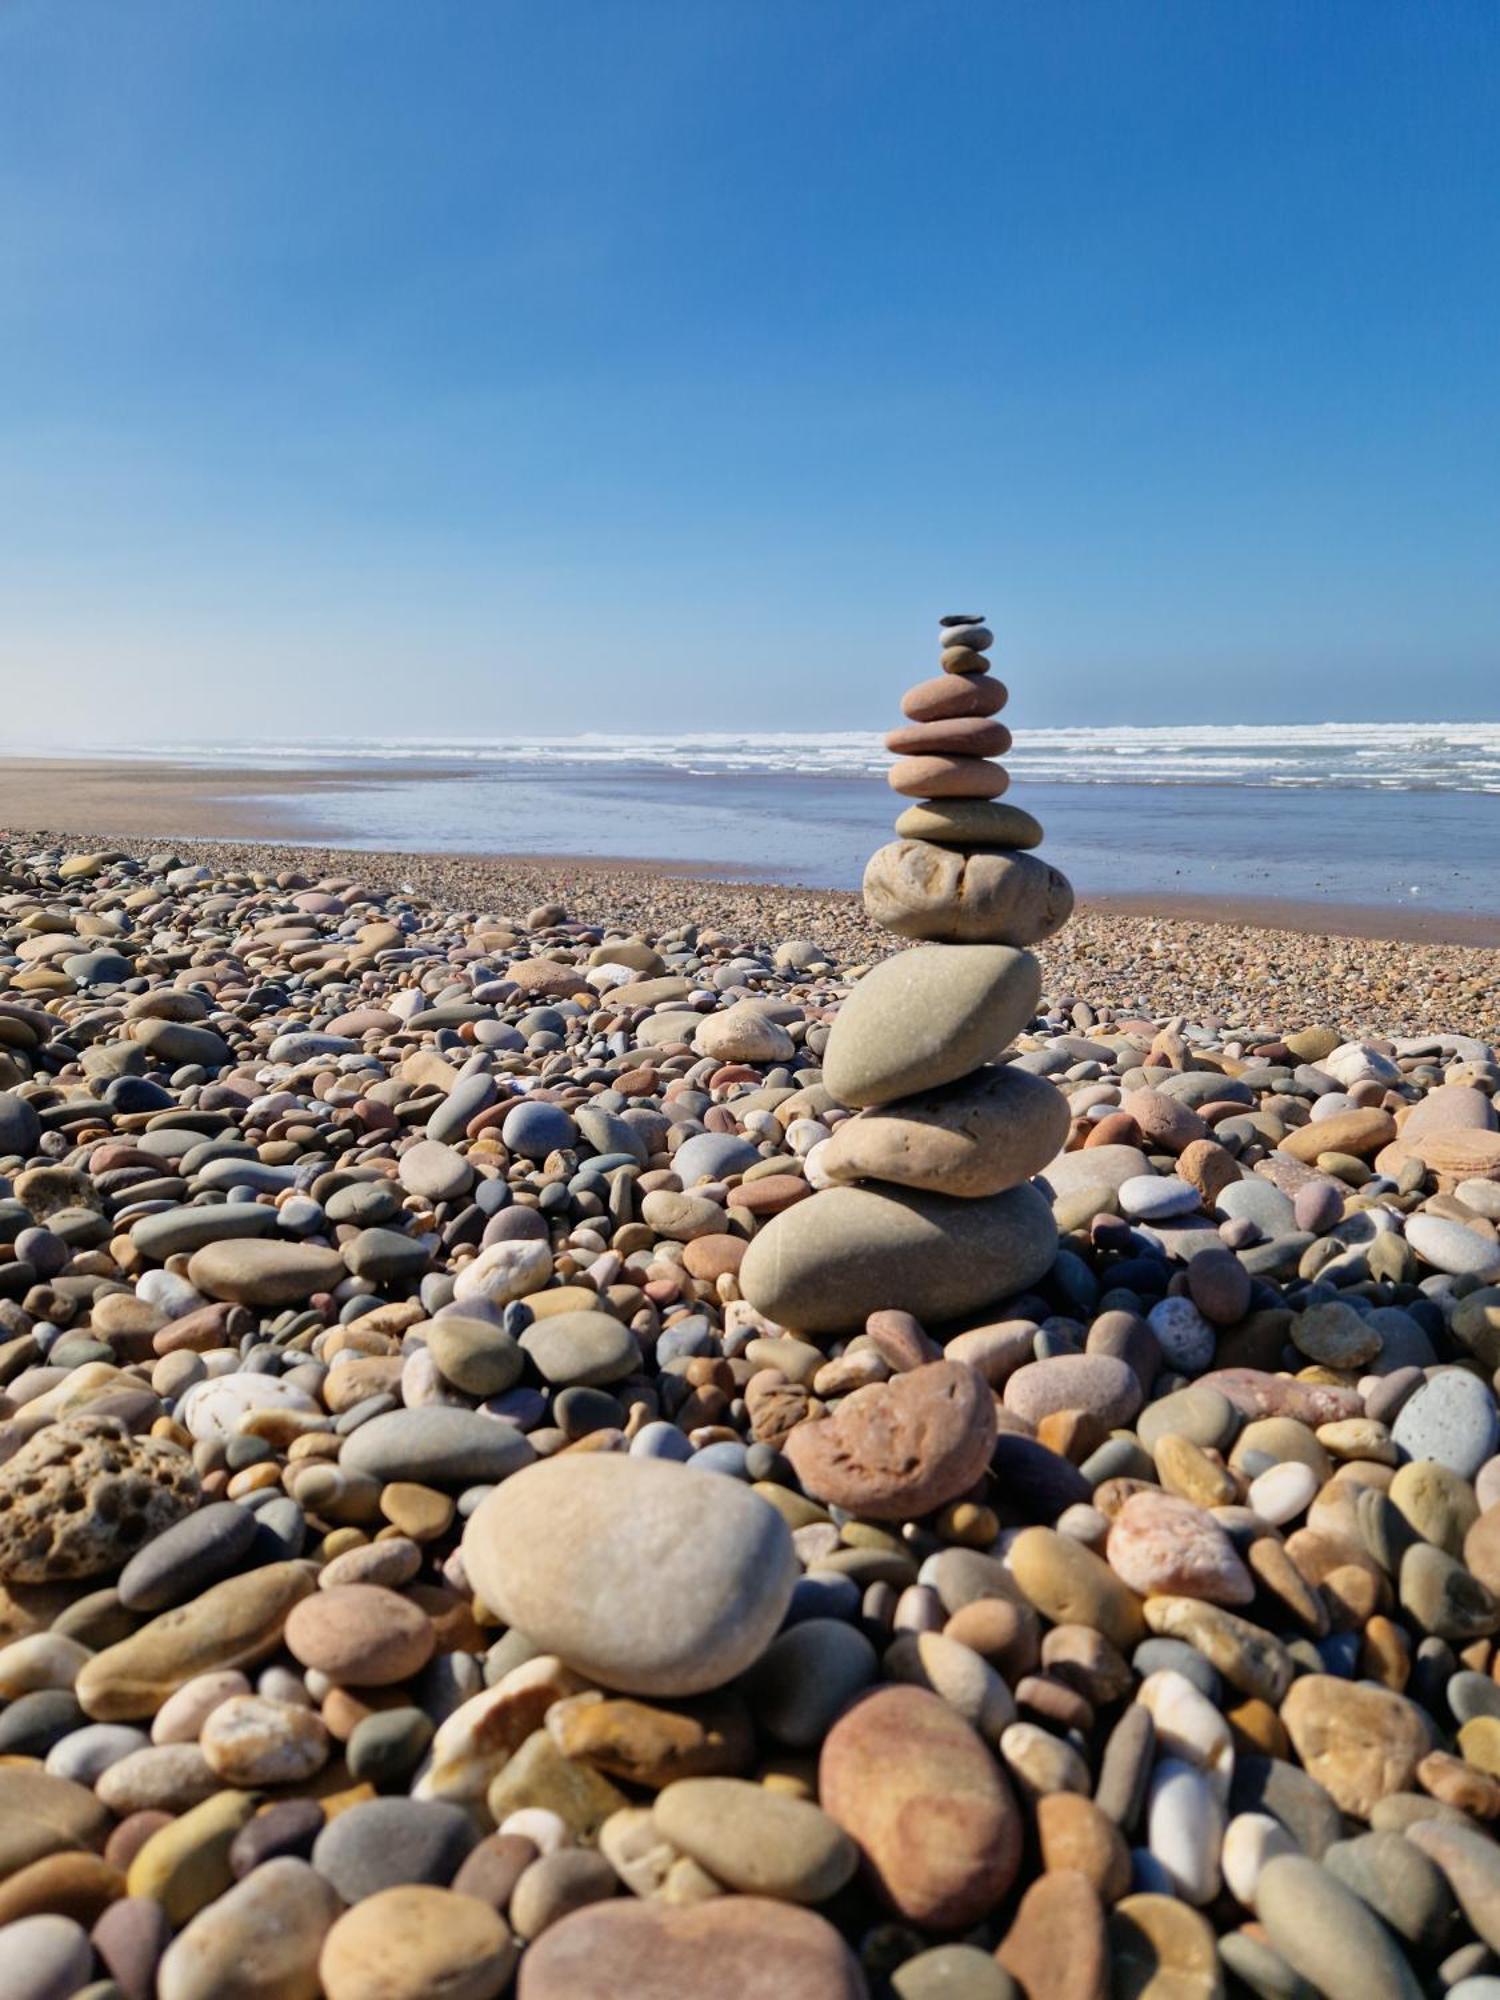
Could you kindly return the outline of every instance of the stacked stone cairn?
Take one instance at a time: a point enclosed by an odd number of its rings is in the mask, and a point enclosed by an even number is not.
[[[1032,815],[1002,801],[1009,775],[995,759],[1013,740],[997,717],[1008,691],[988,670],[993,634],[976,616],[942,619],[940,674],[909,689],[900,704],[907,721],[885,738],[896,758],[888,782],[909,803],[896,820],[897,839],[873,854],[864,877],[864,905],[878,923],[919,945],[880,962],[858,983],[833,1024],[824,1057],[824,1083],[841,1104],[858,1109],[808,1160],[821,1191],[777,1216],[754,1240],[740,1272],[743,1295],[768,1318],[805,1332],[834,1332],[861,1325],[872,1310],[898,1307],[930,1323],[974,1314],[1037,1283],[1054,1261],[1058,1239],[1049,1203],[1030,1182],[1062,1150],[1068,1131],[1067,1101],[1049,1080],[998,1060],[1034,1015],[1040,996],[1040,967],[1028,947],[1061,929],[1074,902],[1067,879],[1032,853],[1044,832]]]

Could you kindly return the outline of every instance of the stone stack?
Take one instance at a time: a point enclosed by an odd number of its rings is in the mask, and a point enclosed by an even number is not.
[[[1050,1206],[1030,1181],[1062,1150],[1068,1131],[1066,1100],[1048,1080],[995,1060],[1036,1012],[1041,970],[1028,947],[1060,930],[1072,911],[1072,891],[1064,876],[1033,854],[1043,830],[1030,813],[1000,802],[1010,780],[995,758],[1010,747],[1011,733],[996,719],[1008,692],[988,671],[993,634],[977,617],[942,619],[940,674],[909,689],[900,704],[907,721],[885,738],[896,759],[888,781],[909,803],[896,820],[898,839],[874,853],[864,875],[864,905],[877,922],[920,945],[876,965],[846,999],[826,1043],[823,1080],[840,1103],[857,1109],[808,1160],[821,1191],[775,1218],[754,1240],[740,1271],[741,1292],[765,1316],[803,1332],[834,1332],[860,1326],[875,1309],[900,1308],[930,1322],[970,1315],[1039,1281],[1054,1260],[1057,1238]]]

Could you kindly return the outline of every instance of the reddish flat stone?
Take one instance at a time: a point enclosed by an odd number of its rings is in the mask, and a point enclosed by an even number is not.
[[[856,1961],[833,1926],[809,1910],[763,1898],[730,1895],[686,1907],[617,1899],[580,1909],[548,1928],[522,1956],[516,2000],[673,2000],[710,1990],[744,2000],[867,2000],[867,1987]]]
[[[1004,725],[982,716],[966,715],[931,721],[911,723],[888,732],[885,740],[886,748],[897,755],[956,755],[987,757],[1003,755],[1012,746],[1011,732]]]
[[[788,1437],[785,1449],[807,1494],[867,1519],[909,1520],[931,1513],[974,1487],[988,1465],[997,1430],[992,1393],[980,1373],[966,1362],[943,1359],[860,1389],[845,1398],[831,1416],[800,1424]]]
[[[912,1685],[875,1690],[848,1709],[826,1738],[819,1762],[818,1793],[823,1808],[854,1838],[877,1885],[893,1908],[912,1923],[952,1930],[982,1920],[1001,1901],[1013,1882],[1021,1856],[1022,1828],[1019,1811],[998,1762],[974,1730],[938,1695]]]

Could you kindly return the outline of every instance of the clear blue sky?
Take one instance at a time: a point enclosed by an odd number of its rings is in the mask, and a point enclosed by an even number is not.
[[[1495,715],[1500,700],[1500,8],[1486,0],[360,0],[9,0],[0,10],[0,669],[10,738],[346,732],[875,725],[894,671],[926,670],[939,611],[987,611],[1024,721]]]

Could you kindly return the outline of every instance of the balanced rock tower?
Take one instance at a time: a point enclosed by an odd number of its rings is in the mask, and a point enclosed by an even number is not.
[[[1069,1124],[1066,1100],[1050,1081],[996,1060],[1036,1012],[1041,969],[1028,947],[1058,931],[1071,913],[1074,896],[1065,877],[1033,854],[1043,830],[1031,814],[1001,802],[1009,776],[993,758],[1011,747],[1011,734],[996,718],[1008,695],[988,669],[993,633],[976,617],[942,619],[940,674],[909,689],[901,704],[907,722],[885,738],[897,758],[888,781],[909,803],[896,820],[897,839],[872,855],[864,876],[864,904],[877,923],[920,944],[880,962],[856,985],[834,1021],[824,1055],[824,1082],[840,1103],[858,1109],[808,1159],[820,1191],[776,1216],[754,1239],[738,1274],[742,1293],[757,1310],[790,1329],[815,1333],[857,1329],[874,1310],[899,1307],[930,1323],[971,1315],[1038,1282],[1056,1257],[1057,1233],[1048,1201],[1029,1183],[1063,1148]]]

